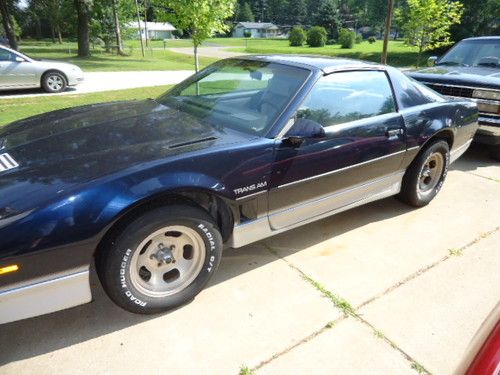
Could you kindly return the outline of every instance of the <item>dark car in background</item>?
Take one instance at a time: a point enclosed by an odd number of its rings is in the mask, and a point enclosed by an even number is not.
[[[475,138],[476,142],[487,145],[491,148],[492,155],[495,159],[500,160],[500,36],[463,39],[440,58],[431,57],[428,62],[433,66],[410,74],[410,76],[438,92],[449,97],[468,98],[475,101],[478,105],[479,115],[479,128]]]
[[[179,84],[157,99],[96,104],[48,113],[0,127],[0,324],[66,308],[90,301],[89,268],[93,260],[104,289],[116,304],[135,313],[156,313],[189,302],[201,291],[218,267],[224,246],[237,248],[345,210],[394,195],[411,206],[422,207],[437,195],[446,177],[448,166],[468,149],[477,128],[477,105],[467,100],[449,100],[390,67],[353,60],[298,56],[250,56],[219,61]]]

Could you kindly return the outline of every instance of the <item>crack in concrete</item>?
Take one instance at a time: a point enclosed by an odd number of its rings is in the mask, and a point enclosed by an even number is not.
[[[473,172],[465,171],[464,171],[465,173],[481,178],[496,182],[500,182],[500,179],[497,179],[481,175]]]
[[[424,267],[411,274],[402,280],[391,286],[381,293],[371,298],[357,306],[354,310],[358,310],[363,307],[375,301],[403,285],[416,278],[445,261],[451,258],[455,257],[455,255],[450,254],[443,257],[435,262]],[[465,245],[454,251],[461,253],[472,246],[476,244],[483,239],[488,237],[500,230],[500,226],[487,232],[483,233]]]
[[[264,244],[265,248],[279,259],[287,264],[291,268],[300,274],[301,277],[310,284],[325,297],[332,301],[334,307],[340,309],[344,315],[329,323],[322,328],[316,331],[294,344],[275,354],[266,360],[262,361],[251,370],[256,371],[283,355],[304,344],[323,333],[325,330],[330,329],[337,323],[351,317],[368,326],[378,338],[382,339],[387,343],[395,350],[399,352],[407,361],[411,363],[412,368],[420,367],[422,373],[431,374],[427,369],[415,360],[398,346],[384,334],[361,317],[351,306],[348,301],[334,294],[297,267],[279,255],[277,251],[268,245]]]
[[[334,306],[342,311],[343,315],[332,322],[328,322],[325,326],[302,339],[297,342],[256,365],[251,371],[256,371],[283,355],[310,341],[339,322],[349,318],[350,316],[369,327],[377,337],[384,341],[388,344],[408,361],[413,369],[419,369],[418,372],[430,375],[432,373],[414,359],[393,341],[389,339],[386,335],[377,329],[370,323],[360,316],[356,311],[380,298],[421,275],[445,261],[454,256],[450,254],[431,264],[418,270],[401,281],[388,288],[383,292],[364,302],[353,309],[348,301],[336,295],[325,288],[319,283],[309,276],[299,268],[279,255],[278,251],[264,243],[266,249],[280,260],[285,262],[288,266],[300,274],[302,278],[317,290],[325,297],[329,299],[333,302]],[[482,234],[457,250],[462,253],[465,250],[469,248],[500,230],[500,226]]]

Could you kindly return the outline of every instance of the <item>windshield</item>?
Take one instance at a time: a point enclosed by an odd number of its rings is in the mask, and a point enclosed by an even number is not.
[[[218,127],[229,127],[249,134],[263,135],[268,131],[309,76],[311,72],[305,69],[274,63],[259,61],[231,59],[219,62],[202,71],[183,83],[179,84],[165,94],[159,97],[158,101],[166,106],[171,107],[208,122]]]
[[[450,65],[473,66],[480,66],[496,68],[500,68],[500,39],[478,39],[476,40],[466,40],[459,43],[439,60],[437,65]]]

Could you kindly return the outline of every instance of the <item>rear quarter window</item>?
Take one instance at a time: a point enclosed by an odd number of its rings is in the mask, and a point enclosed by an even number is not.
[[[421,83],[407,76],[399,70],[394,68],[389,68],[388,70],[393,86],[395,90],[396,98],[398,102],[399,108],[403,109],[435,102],[442,102],[447,100],[445,98],[433,90]]]

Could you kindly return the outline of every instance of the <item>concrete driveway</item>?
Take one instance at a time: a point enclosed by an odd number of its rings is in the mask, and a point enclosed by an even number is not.
[[[38,96],[52,96],[73,94],[82,94],[86,93],[106,91],[145,87],[158,86],[178,83],[193,74],[195,71],[127,71],[123,72],[84,72],[85,81],[75,87],[71,87],[62,93],[56,94],[45,93],[42,89],[33,90],[0,91],[0,99],[7,99]]]
[[[168,313],[155,316],[138,316],[122,311],[111,303],[94,278],[93,285],[95,301],[91,304],[33,319],[0,326],[0,374],[238,374],[244,365],[257,374],[414,374],[420,373],[452,374],[481,323],[500,299],[500,165],[488,159],[480,149],[472,149],[454,165],[440,194],[428,207],[414,210],[391,198],[367,205],[238,250],[228,250],[216,275],[207,289],[188,305]]]

